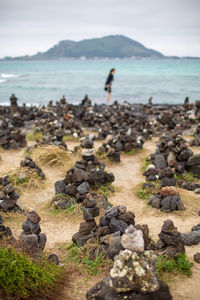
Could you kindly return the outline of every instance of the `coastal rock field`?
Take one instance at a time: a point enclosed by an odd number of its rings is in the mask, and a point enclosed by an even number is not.
[[[12,248],[21,255],[28,255],[29,260],[42,266],[49,264],[54,267],[55,274],[61,274],[51,278],[51,294],[45,294],[48,285],[37,288],[33,284],[32,291],[24,288],[20,296],[14,287],[17,283],[0,271],[0,299],[55,299],[59,300],[108,299],[169,299],[180,300],[199,299],[200,290],[200,142],[199,120],[200,116],[200,100],[193,103],[186,101],[181,105],[155,105],[150,102],[144,105],[115,102],[111,105],[93,105],[87,94],[78,106],[68,103],[65,97],[55,103],[51,102],[46,106],[36,107],[18,106],[16,96],[12,94],[9,107],[0,106],[0,249]],[[4,280],[10,284],[1,284]]]

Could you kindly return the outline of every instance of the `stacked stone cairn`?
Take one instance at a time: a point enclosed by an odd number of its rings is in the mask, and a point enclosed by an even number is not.
[[[156,169],[164,169],[168,167],[172,168],[177,174],[183,174],[189,172],[191,172],[199,177],[200,177],[200,154],[194,155],[192,151],[187,147],[187,143],[179,132],[174,132],[166,136],[164,135],[161,137],[160,142],[157,146],[156,152],[150,156],[150,160],[154,163]]]
[[[17,201],[19,198],[19,194],[17,193],[17,189],[10,183],[8,174],[5,176],[1,178],[0,179],[0,209],[1,209],[5,212],[9,211],[10,210],[20,210],[19,206],[17,205]]]
[[[12,120],[4,118],[1,118],[0,123],[0,146],[4,149],[19,149],[26,146],[26,143],[25,134],[23,134],[19,128],[16,128]]]
[[[119,254],[120,250],[129,249],[134,251],[141,250],[141,251],[148,250],[155,250],[155,244],[153,240],[149,237],[149,230],[147,225],[136,225],[134,220],[135,216],[132,212],[126,210],[126,207],[121,206],[113,207],[106,211],[104,215],[100,218],[98,226],[95,221],[95,219],[99,214],[99,209],[96,204],[97,203],[86,198],[83,202],[83,217],[85,221],[80,224],[79,231],[72,236],[72,241],[80,247],[89,247],[90,251],[91,259],[95,258],[99,253],[103,254],[106,257],[113,259],[115,255]]]
[[[102,300],[106,299],[115,300],[127,299],[144,300],[168,300],[172,299],[167,284],[166,284],[158,279],[156,274],[155,263],[157,257],[154,251],[145,251],[145,244],[142,231],[137,229],[131,224],[125,231],[121,238],[121,245],[123,246],[114,256],[114,264],[110,271],[110,275],[98,283],[87,292],[86,299],[90,300],[94,299]]]
[[[119,133],[113,136],[107,143],[103,143],[101,147],[98,150],[99,153],[107,153],[107,157],[112,161],[116,162],[120,162],[120,152],[124,151],[125,153],[130,151],[134,149],[142,149],[144,143],[144,139],[143,138],[139,133],[134,130],[130,128],[127,130]]]
[[[31,254],[36,255],[40,252],[45,248],[46,240],[47,240],[46,235],[45,233],[41,233],[41,229],[39,223],[41,219],[39,215],[33,209],[29,209],[27,212],[27,218],[26,220],[22,225],[23,232],[20,234],[19,243],[22,249],[26,251]]]
[[[158,233],[159,239],[156,246],[157,250],[161,251],[162,253],[167,255],[171,257],[175,257],[177,255],[186,253],[185,252],[184,241],[181,234],[174,225],[172,220],[171,222],[169,219],[164,221],[160,234],[159,235]]]
[[[89,139],[85,139],[81,141],[82,153],[82,160],[76,162],[74,167],[68,170],[64,179],[56,182],[55,185],[55,194],[57,195],[52,201],[52,205],[56,207],[56,208],[60,207],[65,208],[69,206],[71,202],[72,198],[77,202],[83,202],[84,199],[89,192],[91,188],[97,185],[103,185],[114,181],[114,176],[112,173],[108,173],[104,171],[105,165],[102,163],[94,156],[93,141]],[[60,200],[60,194],[66,195],[66,199],[65,197],[64,201],[62,196]]]
[[[154,195],[151,195],[149,200],[148,204],[155,208],[159,209],[164,212],[170,213],[171,211],[178,210],[185,210],[184,205],[181,199],[178,189],[172,186],[165,186],[167,187],[162,187],[158,193]]]
[[[45,179],[45,175],[40,167],[38,166],[37,165],[32,159],[29,155],[27,155],[24,160],[23,159],[20,163],[20,167],[27,167],[31,169],[35,169],[38,175],[39,176],[43,179]]]

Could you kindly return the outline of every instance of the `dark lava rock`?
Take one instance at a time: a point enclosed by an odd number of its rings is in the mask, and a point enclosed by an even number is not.
[[[154,163],[157,169],[165,169],[167,167],[167,163],[165,158],[163,154],[160,154],[156,155],[156,156],[154,160]]]
[[[48,261],[57,264],[55,265],[59,265],[59,260],[57,255],[55,254],[50,254],[48,257]]]
[[[109,225],[110,228],[112,233],[120,231],[121,234],[125,233],[126,228],[127,230],[128,225],[123,221],[118,219],[112,218]]]
[[[33,233],[38,235],[39,233],[40,235],[41,230],[40,226],[38,222],[36,223],[31,222],[31,221],[32,220],[28,219],[22,224],[22,228],[25,234],[31,234]]]
[[[200,154],[196,154],[196,155],[191,156],[188,161],[188,165],[191,166],[195,166],[200,164]]]
[[[161,182],[161,187],[170,186],[176,186],[176,179],[174,178],[170,178],[166,177],[162,179]]]
[[[76,233],[72,236],[72,241],[80,247],[83,247],[88,240],[93,237],[93,233],[87,234],[88,235],[83,235],[78,232]]]
[[[130,225],[132,225],[130,224],[135,225],[135,216],[132,212],[128,211],[128,212],[123,213],[118,216],[117,219],[124,221],[126,224]]]
[[[54,184],[55,188],[55,194],[62,194],[60,193],[64,194],[65,193],[66,185],[63,180],[59,180],[61,181],[58,181]]]
[[[92,220],[87,221],[80,223],[79,230],[79,234],[86,235],[96,230],[97,226],[95,220],[92,219]]]
[[[198,263],[200,263],[200,253],[199,252],[195,254],[194,255],[194,261]]]
[[[167,220],[165,221],[164,222],[161,231],[160,235],[159,233],[158,235],[160,239],[157,243],[157,249],[161,250],[161,249],[165,251],[165,253],[172,257],[173,257],[179,254],[185,253],[184,241],[180,232],[177,231],[177,228],[176,228],[171,220]]]
[[[116,236],[118,237],[113,237],[110,239],[109,246],[107,250],[108,257],[113,260],[115,256],[115,255],[119,254],[120,250],[123,250],[124,249],[122,245],[121,244],[121,236]]]
[[[181,235],[185,245],[189,246],[194,245],[196,245],[200,243],[200,230],[196,230],[194,231],[190,231],[192,232],[185,233]]]
[[[84,195],[88,193],[89,193],[90,189],[90,187],[88,183],[89,182],[85,182],[81,183],[78,187],[77,185],[77,190],[80,195]]]
[[[83,206],[83,218],[87,221],[91,220],[98,216],[99,214],[99,208],[96,206],[91,208],[87,208]]]
[[[107,156],[111,161],[116,162],[120,162],[120,152],[119,151],[111,150],[107,155]]]

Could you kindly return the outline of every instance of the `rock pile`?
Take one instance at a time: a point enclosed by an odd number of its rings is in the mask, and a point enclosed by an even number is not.
[[[72,240],[75,243],[80,247],[85,245],[87,248],[87,245],[94,245],[94,249],[91,250],[92,257],[96,257],[97,254],[102,253],[106,258],[106,256],[112,259],[121,251],[119,250],[129,249],[135,251],[142,251],[146,250],[155,249],[155,244],[149,236],[149,230],[147,225],[136,225],[134,220],[135,216],[132,212],[126,210],[126,207],[120,206],[110,208],[99,220],[99,225],[97,225],[94,218],[99,215],[99,210],[95,202],[88,199],[83,200],[83,217],[85,222],[81,223],[79,229],[77,233],[73,235]]]
[[[110,276],[105,278],[89,290],[86,295],[86,299],[90,300],[94,299],[103,300],[107,299],[114,300],[128,299],[143,300],[171,300],[172,298],[170,294],[168,286],[163,282],[158,279],[155,270],[155,264],[156,256],[153,251],[146,251],[137,253],[130,250],[126,249],[121,251],[114,259],[114,264],[110,271]]]
[[[20,210],[20,209],[17,204],[17,200],[19,199],[19,193],[18,195],[17,190],[9,181],[9,176],[7,175],[1,178],[0,179],[0,209],[1,209],[5,212],[10,211],[8,210],[16,209]]]
[[[93,187],[97,185],[103,185],[114,181],[114,174],[105,172],[105,165],[98,160],[94,155],[93,142],[90,140],[84,140],[81,145],[82,149],[82,160],[76,162],[74,167],[68,170],[64,179],[56,182],[55,185],[55,193],[56,195],[60,194],[64,194],[74,198],[78,202],[82,202],[83,200],[90,191],[90,187]]]
[[[27,155],[24,160],[23,159],[20,163],[20,167],[27,167],[33,169],[35,169],[38,175],[39,176],[43,179],[45,179],[45,175],[40,167],[37,166],[37,165],[32,159],[29,155]]]
[[[159,209],[162,211],[169,213],[172,211],[177,210],[184,210],[185,208],[178,191],[175,187],[169,186],[168,186],[161,188],[161,189],[157,194],[153,195],[151,195],[148,204],[155,208]]]
[[[188,160],[193,154],[193,153],[187,146],[187,144],[180,133],[176,131],[171,134],[167,135],[163,135],[160,140],[160,142],[157,146],[157,149],[155,153],[151,155],[150,159],[153,163],[154,164],[156,169],[164,169],[168,166],[172,168],[175,168],[176,173],[182,174],[186,171],[188,171]]]
[[[156,246],[158,250],[163,251],[163,252],[171,257],[173,257],[177,255],[185,253],[184,241],[181,234],[174,225],[172,220],[171,222],[169,219],[164,221],[160,234],[158,234],[159,238],[159,239]]]
[[[29,209],[27,213],[27,219],[22,225],[23,232],[20,235],[19,241],[21,248],[30,253],[35,254],[44,249],[46,242],[47,238],[45,233],[41,233],[41,229],[39,223],[41,219],[39,215],[32,209]]]
[[[1,118],[0,123],[0,146],[4,148],[5,149],[19,149],[26,146],[26,141],[25,136],[22,132],[21,134],[21,130],[15,127],[12,120]]]
[[[103,143],[101,147],[98,149],[98,153],[103,154],[103,153],[107,153],[107,157],[111,160],[116,162],[120,162],[120,152],[129,152],[134,149],[136,150],[138,149],[142,149],[144,142],[144,140],[142,136],[138,134],[139,133],[129,127],[128,131],[122,131],[113,136],[107,143]]]

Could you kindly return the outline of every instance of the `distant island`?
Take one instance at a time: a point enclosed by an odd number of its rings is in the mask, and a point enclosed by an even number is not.
[[[78,58],[84,59],[85,58],[164,58],[165,56],[161,53],[157,51],[147,48],[140,43],[125,36],[121,35],[111,35],[100,38],[85,39],[79,42],[68,40],[61,41],[57,44],[45,52],[38,52],[37,54],[30,56],[10,57],[6,57],[3,59],[10,60],[53,60],[57,59]]]

